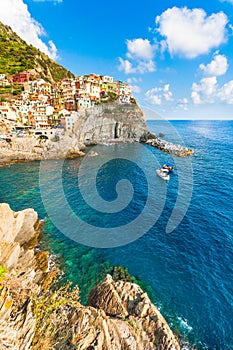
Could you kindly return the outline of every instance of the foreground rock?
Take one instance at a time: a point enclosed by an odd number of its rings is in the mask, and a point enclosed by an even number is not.
[[[124,344],[122,348],[137,349],[179,349],[180,347],[178,342],[165,320],[156,307],[151,302],[146,293],[144,293],[138,285],[128,282],[119,281],[115,282],[109,274],[103,283],[93,289],[89,296],[89,304],[98,309],[104,310],[105,314],[109,316],[108,320],[108,324],[113,325],[115,330],[115,345],[114,349],[121,349],[121,345]],[[107,349],[111,349],[111,341],[106,348]]]
[[[39,223],[36,211],[29,209],[16,213],[12,211],[8,204],[0,204],[0,264],[7,268],[6,272],[2,274],[0,281],[0,349],[24,350],[29,349],[51,349],[110,350],[131,349],[140,350],[165,349],[176,350],[180,349],[179,342],[158,310],[151,302],[146,293],[142,291],[138,285],[132,283],[120,281],[114,282],[111,276],[107,275],[106,279],[92,290],[89,296],[89,306],[83,306],[78,299],[78,288],[69,289],[69,285],[58,288],[54,282],[58,272],[56,267],[49,269],[49,253],[38,251]]]
[[[34,331],[36,323],[36,317],[32,310],[32,297],[33,293],[38,293],[40,288],[40,283],[43,273],[41,270],[37,272],[37,261],[35,257],[34,243],[30,244],[38,234],[38,218],[37,214],[33,209],[29,209],[16,213],[11,210],[8,204],[0,204],[0,265],[5,267],[8,271],[5,276],[1,276],[0,281],[0,349],[29,349],[34,335]]]

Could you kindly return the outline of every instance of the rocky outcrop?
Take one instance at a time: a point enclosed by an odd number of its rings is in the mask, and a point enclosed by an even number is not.
[[[109,142],[133,141],[139,138],[147,132],[146,121],[143,113],[139,107],[135,104],[123,105],[116,103],[114,104],[103,104],[90,109],[87,109],[81,113],[79,118],[72,131],[68,131],[52,139],[42,140],[33,136],[21,137],[23,138],[14,137],[0,141],[0,165],[16,162],[53,159],[65,158],[84,155],[83,151],[86,145]]]
[[[194,151],[193,150],[181,145],[174,144],[158,137],[156,137],[152,139],[148,139],[145,143],[153,147],[155,147],[159,149],[164,152],[173,154],[180,157],[190,156],[193,155]]]
[[[155,306],[151,302],[146,293],[143,292],[139,286],[133,283],[121,281],[114,282],[111,276],[108,274],[104,282],[94,288],[89,295],[89,304],[96,308],[104,311],[111,321],[117,331],[118,346],[113,349],[120,349],[120,344],[124,343],[130,349],[180,349],[178,341],[174,335],[163,317]]]
[[[106,142],[114,140],[122,141],[130,139],[139,139],[147,130],[145,118],[143,112],[136,104],[126,105],[122,105],[118,103],[111,104],[103,104],[87,110],[83,111],[74,127],[74,132],[79,140],[87,144],[93,144],[102,142]]]
[[[88,306],[83,306],[79,301],[77,286],[71,290],[69,284],[59,288],[54,281],[57,274],[57,268],[49,269],[49,254],[34,248],[38,245],[39,225],[37,214],[32,208],[18,212],[13,212],[7,204],[0,204],[0,265],[7,267],[7,272],[0,279],[0,349],[25,350],[71,349],[88,350],[151,350],[155,349],[162,350],[180,350],[179,342],[158,310],[139,286],[133,283],[121,281],[115,281],[109,274],[102,283],[94,288],[90,293]]]
[[[0,204],[0,265],[5,267],[7,271],[5,276],[1,276],[0,281],[0,349],[15,349],[24,350],[29,349],[34,335],[34,331],[36,323],[36,317],[32,310],[32,302],[31,295],[39,292],[39,272],[37,275],[37,262],[35,257],[34,244],[34,240],[38,234],[39,223],[37,214],[33,209],[29,209],[18,212],[13,212],[10,208],[8,204]],[[41,271],[40,277],[43,275]]]
[[[38,138],[31,136],[20,138],[15,137],[10,139],[10,143],[5,141],[0,142],[0,165],[14,162],[27,161],[44,160],[51,159],[66,158],[76,156],[83,156],[84,154],[81,150],[86,147],[73,135],[61,135],[59,139],[49,140],[41,140]]]
[[[11,210],[8,204],[2,203],[0,207],[0,264],[6,266],[8,269],[13,267],[17,267],[19,260],[20,256],[24,255],[25,251],[23,245],[28,242],[35,236],[35,226],[38,221],[38,216],[36,212],[32,209],[27,209],[16,213]]]

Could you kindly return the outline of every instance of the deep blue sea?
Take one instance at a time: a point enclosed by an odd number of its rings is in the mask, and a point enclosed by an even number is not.
[[[123,144],[107,146],[97,146],[98,156],[63,160],[48,161],[43,166],[38,162],[17,164],[4,168],[0,168],[0,202],[8,202],[15,211],[31,207],[38,211],[40,218],[45,218],[43,244],[48,249],[58,258],[64,273],[64,279],[68,278],[79,285],[82,299],[85,303],[87,293],[112,265],[121,265],[128,268],[129,272],[143,282],[151,297],[168,321],[172,328],[179,332],[200,349],[221,350],[233,350],[233,180],[233,121],[148,121],[149,130],[165,134],[164,138],[170,141],[182,143],[195,150],[195,154],[190,158],[177,158],[145,145],[137,144]],[[159,178],[154,170],[165,161],[173,161],[177,167],[168,183]],[[98,195],[103,202],[98,204]],[[96,183],[97,190],[92,187]],[[98,246],[94,248],[87,245]]]

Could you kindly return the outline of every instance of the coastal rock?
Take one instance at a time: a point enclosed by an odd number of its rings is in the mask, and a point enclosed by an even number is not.
[[[2,350],[6,349],[19,350],[27,350],[31,349],[31,345],[34,334],[34,330],[36,322],[36,318],[32,311],[32,305],[30,301],[25,301],[23,308],[16,313],[15,311],[12,311],[14,300],[10,294],[5,288],[0,293],[0,299],[2,300],[2,304],[0,307],[0,332],[1,336],[0,343],[0,349]]]
[[[116,322],[115,317],[127,318],[130,326],[137,330],[136,335],[131,333],[129,328],[128,332],[134,339],[136,344],[141,344],[142,349],[154,349],[160,348],[167,349],[180,349],[179,342],[170,329],[167,323],[156,307],[151,302],[146,293],[143,292],[139,286],[133,283],[121,281],[114,282],[111,276],[107,275],[105,281],[101,284],[95,287],[91,292],[89,296],[89,304],[96,308],[104,310],[106,314],[112,318],[113,316],[112,322]],[[129,349],[133,349],[134,347],[130,345]]]
[[[126,304],[117,291],[117,290],[111,276],[107,275],[106,279],[104,280],[102,284],[95,287],[90,293],[88,301],[88,304],[96,308],[104,310],[106,314],[111,315],[119,316],[124,318],[128,316],[129,315]]]
[[[0,142],[0,165],[2,165],[14,162],[30,161],[41,160],[56,159],[61,158],[67,158],[71,156],[83,156],[84,154],[81,150],[86,148],[82,143],[81,144],[75,135],[68,135],[60,135],[59,139],[55,140],[49,139],[45,140],[41,140],[33,136],[28,136],[20,138],[15,137],[11,138],[11,142],[8,143],[5,141]]]
[[[146,131],[146,132],[142,134],[140,138],[140,142],[146,142],[151,139],[155,139],[156,137],[157,136],[153,133],[149,131]]]
[[[174,144],[158,137],[152,139],[148,139],[145,143],[149,145],[157,148],[163,151],[164,152],[173,154],[180,157],[184,157],[193,155],[194,151],[195,150],[193,150],[181,145]]]
[[[20,245],[17,243],[10,243],[2,241],[0,243],[0,264],[10,269],[17,266],[17,265],[21,251]]]
[[[36,212],[32,209],[28,209],[18,212],[13,212],[8,204],[2,203],[0,206],[0,264],[4,266],[9,270],[17,266],[20,257],[24,254],[24,250],[23,245],[31,240],[36,234],[35,230],[35,226],[38,220],[38,216]],[[27,264],[31,257],[28,257],[28,262],[24,257],[24,262]]]
[[[6,266],[7,270],[0,280],[0,349],[23,350],[73,349],[88,350],[155,350],[180,350],[179,342],[158,310],[151,302],[146,293],[136,284],[119,280],[115,282],[111,276],[107,275],[104,281],[93,289],[89,296],[89,305],[84,306],[79,302],[78,287],[71,289],[69,284],[60,287],[56,285],[57,268],[49,266],[49,252],[35,251],[34,245],[38,244],[37,239],[38,235],[36,229],[37,215],[31,208],[17,213],[13,212],[7,204],[0,204],[0,246],[1,251],[0,264]]]
[[[34,237],[35,233],[34,227],[38,220],[38,216],[36,212],[32,209],[28,209],[18,212],[13,212],[8,204],[2,203],[0,206],[0,218],[1,216],[0,225],[0,242],[7,242],[12,243],[17,242],[21,245],[27,242]]]
[[[33,337],[36,324],[36,316],[32,310],[32,295],[39,292],[39,285],[35,282],[37,273],[36,270],[37,265],[36,262],[34,248],[25,247],[29,242],[37,236],[37,232],[35,228],[38,221],[38,214],[32,209],[28,209],[18,212],[13,212],[8,204],[2,203],[0,206],[0,265],[6,268],[5,276],[1,276],[0,283],[0,349],[29,350]]]
[[[74,127],[74,133],[81,142],[88,144],[92,144],[115,140],[123,141],[130,139],[139,139],[147,130],[145,118],[141,109],[136,105],[121,105],[117,103],[113,104],[106,104],[94,107],[94,108],[83,111],[80,116]]]

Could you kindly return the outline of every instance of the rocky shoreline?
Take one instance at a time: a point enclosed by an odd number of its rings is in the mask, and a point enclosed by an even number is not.
[[[41,137],[37,137],[34,135],[28,135],[25,137],[14,137],[7,140],[8,138],[0,140],[0,166],[8,165],[12,163],[28,161],[37,161],[62,158],[76,157],[86,155],[83,151],[89,145],[118,143],[121,142],[132,142],[139,141],[148,144],[165,152],[171,153],[181,157],[193,155],[194,151],[180,145],[175,145],[162,139],[151,133],[147,129],[145,117],[141,109],[136,105],[127,106],[112,103],[98,106],[94,108],[83,111],[80,115],[72,130],[60,133],[55,138]]]
[[[13,163],[22,162],[26,162],[46,160],[52,159],[67,158],[77,157],[86,155],[83,151],[86,148],[85,145],[77,140],[76,137],[69,135],[65,135],[60,137],[59,141],[45,140],[41,140],[33,136],[26,136],[21,138],[13,137],[10,142],[3,140],[0,143],[0,166],[5,166]]]
[[[41,137],[37,137],[34,135],[28,135],[25,137],[17,137],[7,138],[0,140],[0,166],[18,162],[66,158],[86,155],[83,151],[89,145],[103,144],[108,143],[131,142],[139,139],[141,135],[147,131],[145,118],[143,113],[137,105],[124,106],[116,103],[105,104],[82,112],[72,130],[62,131],[55,138]]]
[[[142,350],[163,349],[176,350],[180,349],[179,340],[172,332],[164,318],[137,284],[123,281],[114,281],[111,276],[107,275],[104,281],[93,289],[90,293],[87,306],[83,306],[79,301],[78,288],[71,288],[69,284],[58,288],[56,280],[60,270],[55,266],[49,267],[49,252],[39,250],[40,224],[37,213],[32,209],[28,209],[18,212],[13,212],[7,204],[0,204],[0,274],[0,331],[1,335],[0,344],[1,349],[23,350],[30,349],[49,349],[112,350],[129,349]]]
[[[184,146],[175,144],[171,142],[169,142],[157,136],[153,133],[149,132],[145,132],[140,138],[140,142],[147,144],[153,147],[155,147],[164,152],[167,153],[173,154],[179,157],[183,157],[190,156],[194,154],[194,150],[188,148]]]
[[[149,145],[157,148],[164,152],[168,153],[173,154],[180,157],[184,157],[188,156],[193,155],[194,151],[193,150],[183,146],[174,144],[158,137],[152,139],[150,139],[145,142],[145,143]]]

